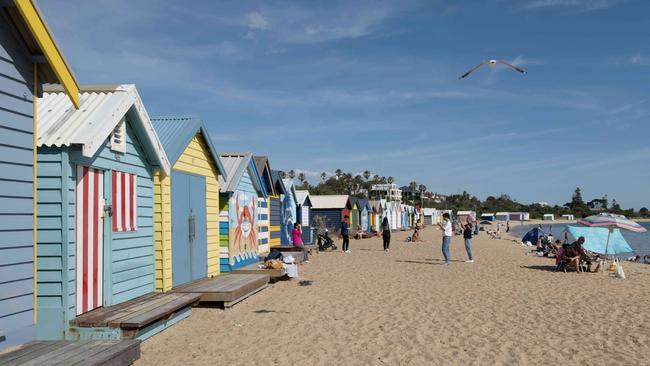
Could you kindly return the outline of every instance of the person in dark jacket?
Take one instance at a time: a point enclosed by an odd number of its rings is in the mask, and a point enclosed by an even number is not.
[[[472,250],[472,236],[474,229],[472,222],[471,223],[468,219],[466,223],[464,226],[463,230],[463,234],[465,245],[465,247],[468,257],[467,263],[473,263],[474,261]]]
[[[381,225],[382,236],[383,242],[383,247],[384,251],[388,252],[389,250],[390,241],[391,237],[391,231],[389,222],[387,217],[384,217],[384,218]]]
[[[348,253],[350,253],[349,246],[349,226],[348,222],[350,216],[346,215],[343,220],[341,224],[341,234],[343,241],[342,248],[343,252]]]

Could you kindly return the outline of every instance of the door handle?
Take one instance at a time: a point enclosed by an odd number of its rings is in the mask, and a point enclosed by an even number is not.
[[[192,220],[193,222],[192,214],[190,214],[188,218],[188,239],[189,243],[192,243],[193,239],[193,235],[192,231],[193,229],[193,225]]]
[[[191,240],[195,241],[196,239],[196,217],[194,214],[192,217],[193,230],[192,233],[193,235],[193,239]]]

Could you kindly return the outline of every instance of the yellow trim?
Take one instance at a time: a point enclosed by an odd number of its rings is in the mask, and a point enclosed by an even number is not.
[[[15,4],[37,42],[52,69],[68,95],[75,107],[79,108],[80,103],[79,98],[79,87],[72,73],[57,46],[33,0],[14,0]]]
[[[37,274],[37,136],[37,108],[38,76],[38,65],[34,63],[34,84],[33,88],[34,92],[33,97],[33,253],[34,257],[33,259],[34,283],[33,298],[34,304],[33,311],[34,323],[37,322]]]
[[[189,143],[182,154],[172,167],[175,170],[206,177],[206,197],[207,263],[207,276],[212,277],[220,274],[220,242],[219,223],[220,219],[219,204],[218,170],[207,145],[201,133],[197,133]],[[162,292],[172,290],[172,241],[171,234],[172,230],[171,215],[171,177],[159,172],[154,175],[154,205],[155,247],[156,277],[156,291]]]

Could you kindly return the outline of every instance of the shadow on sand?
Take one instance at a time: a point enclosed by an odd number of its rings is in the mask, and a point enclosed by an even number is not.
[[[530,266],[520,266],[520,268],[530,269],[535,270],[551,272],[556,272],[556,266],[554,265],[532,265]]]

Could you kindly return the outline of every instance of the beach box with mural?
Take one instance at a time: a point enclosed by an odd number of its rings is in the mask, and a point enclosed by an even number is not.
[[[222,272],[228,272],[236,268],[257,262],[259,258],[259,244],[258,237],[259,229],[258,206],[259,198],[266,198],[266,191],[262,188],[263,184],[250,152],[243,153],[221,153],[220,157],[226,170],[226,178],[220,178],[220,260],[220,268]]]

